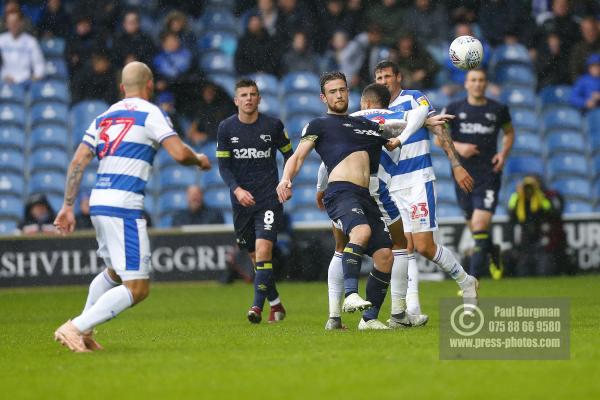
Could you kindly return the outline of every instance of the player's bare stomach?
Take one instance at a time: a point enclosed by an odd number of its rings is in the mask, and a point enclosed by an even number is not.
[[[370,169],[369,165],[370,161],[368,153],[365,151],[359,151],[350,154],[339,163],[332,171],[328,180],[330,182],[340,181],[349,182],[365,188],[369,188]]]

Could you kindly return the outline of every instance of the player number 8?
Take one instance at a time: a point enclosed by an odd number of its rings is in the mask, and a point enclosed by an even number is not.
[[[265,224],[273,224],[274,220],[274,212],[270,210],[269,210],[265,212],[264,221]]]

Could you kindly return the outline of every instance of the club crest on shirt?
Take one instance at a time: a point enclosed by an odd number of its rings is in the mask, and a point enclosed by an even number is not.
[[[461,119],[466,119],[467,117],[466,113],[462,112],[458,114],[460,120]]]
[[[346,127],[352,128],[353,126],[352,124],[348,123],[344,123],[343,126]]]
[[[492,113],[485,113],[486,120],[487,119],[491,121],[496,121],[496,115]]]
[[[263,134],[261,134],[260,137],[264,142],[271,142],[271,135]]]
[[[234,143],[235,144],[239,142],[239,138],[237,137],[234,137],[230,138],[231,143]]]
[[[356,213],[359,214],[364,215],[364,211],[360,208],[352,208],[352,210],[351,211]]]

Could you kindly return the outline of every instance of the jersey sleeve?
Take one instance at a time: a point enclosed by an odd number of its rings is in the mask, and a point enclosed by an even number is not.
[[[436,112],[435,108],[431,105],[431,103],[425,94],[419,91],[414,91],[412,95],[414,99],[419,106],[427,106],[428,108],[428,115],[432,115]]]
[[[318,122],[315,120],[311,120],[303,129],[301,135],[301,141],[305,141],[307,140],[312,141],[316,144],[322,135],[322,131],[319,126]]]
[[[293,154],[293,150],[291,142],[282,122],[277,120],[276,136],[277,135],[276,145],[279,150],[283,155],[285,160],[286,160]]]
[[[86,145],[96,154],[96,149],[98,142],[98,130],[96,126],[96,120],[93,120],[85,132],[81,142]]]
[[[219,172],[223,180],[229,187],[232,192],[239,186],[235,177],[232,166],[231,150],[229,146],[228,137],[223,125],[224,122],[220,122],[217,133],[217,146],[216,155],[218,162]]]
[[[499,125],[503,128],[509,126],[512,122],[510,114],[509,109],[506,105],[502,105],[498,117],[498,121]]]
[[[149,113],[146,121],[145,126],[148,130],[152,139],[160,143],[167,138],[174,135],[177,135],[173,128],[173,126],[168,116],[164,115],[160,109],[156,108],[156,109]]]

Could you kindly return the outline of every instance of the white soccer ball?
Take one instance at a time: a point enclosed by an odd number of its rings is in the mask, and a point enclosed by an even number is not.
[[[481,43],[477,38],[470,36],[459,36],[451,44],[449,48],[449,55],[452,62],[456,67],[465,70],[476,69],[480,64],[483,58],[483,47]]]

